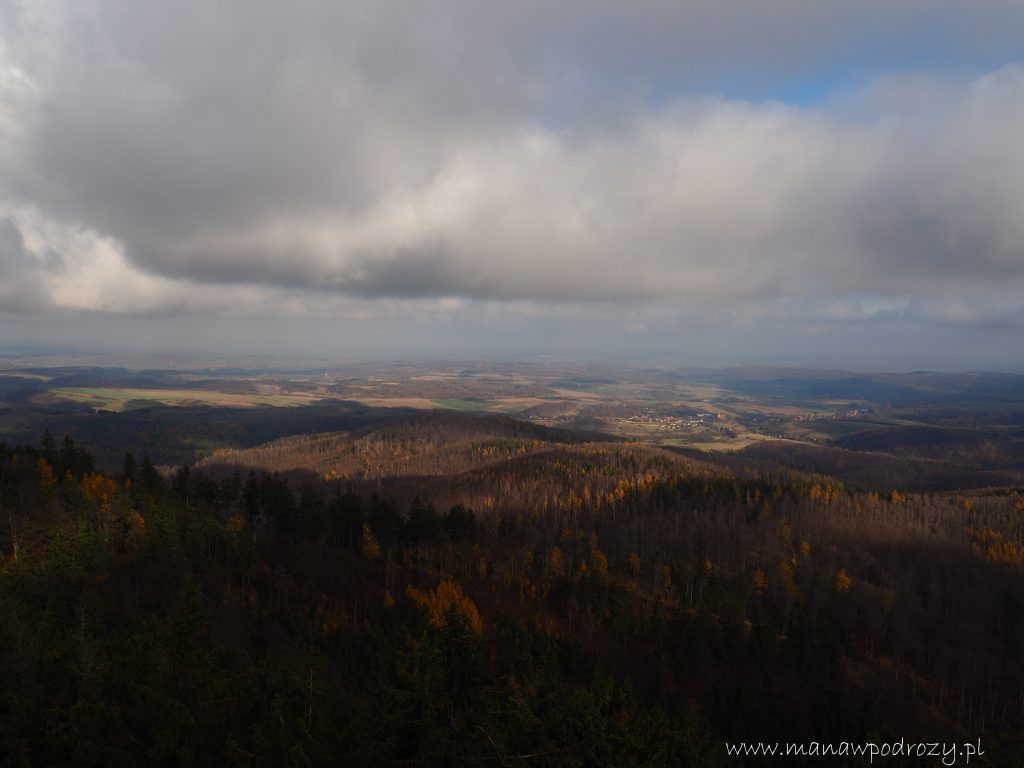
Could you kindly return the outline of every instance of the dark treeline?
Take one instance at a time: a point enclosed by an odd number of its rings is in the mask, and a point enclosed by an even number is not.
[[[82,464],[58,473],[44,449],[0,447],[0,487],[5,530],[0,588],[0,759],[10,765],[156,765],[473,764],[529,760],[541,764],[703,765],[717,762],[719,749],[700,728],[698,716],[676,718],[637,697],[630,686],[571,640],[510,611],[484,608],[489,586],[479,567],[481,526],[472,511],[456,504],[441,513],[422,501],[403,511],[388,498],[341,493],[328,497],[309,487],[296,494],[285,479],[265,472],[216,480],[185,467],[166,478],[129,455],[119,476],[95,473]]]
[[[46,438],[39,448],[0,446],[0,569],[0,755],[10,765],[316,765],[321,764],[758,765],[725,756],[723,740],[983,739],[991,766],[1020,762],[1024,714],[1024,502],[1018,491],[938,495],[856,492],[824,477],[785,472],[738,476],[642,446],[541,445],[509,439],[462,442],[436,464],[469,470],[381,482],[378,475],[300,483],[274,471],[183,467],[166,475],[128,453],[118,474],[98,474],[78,446]]]

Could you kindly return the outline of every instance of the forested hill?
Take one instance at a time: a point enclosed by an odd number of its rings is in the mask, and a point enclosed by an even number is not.
[[[146,458],[127,455],[121,473],[99,474],[79,445],[47,439],[38,447],[0,447],[0,558],[0,759],[10,765],[444,765],[473,764],[730,766],[762,763],[725,757],[724,740],[982,740],[990,766],[1024,761],[1024,499],[1019,490],[938,494],[873,493],[794,471],[734,473],[634,443],[559,441],[524,424],[522,434],[480,433],[470,420],[438,439],[436,422],[415,422],[298,442],[287,461],[327,455],[378,461],[364,476],[329,477],[328,463],[310,465],[307,485],[266,468],[184,467],[165,477]],[[432,454],[464,456],[469,449],[494,449],[470,466],[405,471]]]
[[[535,452],[556,449],[567,449],[587,443],[611,444],[622,443],[620,439],[598,433],[553,428],[500,416],[438,412],[393,417],[353,431],[294,435],[251,448],[218,452],[198,464],[205,470],[219,475],[235,469],[246,471],[250,468],[281,472],[311,473],[320,479],[350,481],[417,476],[447,476]]]

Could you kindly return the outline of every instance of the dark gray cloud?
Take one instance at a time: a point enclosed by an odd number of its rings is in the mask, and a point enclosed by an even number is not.
[[[45,304],[46,298],[42,278],[48,267],[52,268],[55,257],[52,253],[38,258],[27,248],[21,230],[10,217],[0,217],[0,276],[0,310],[32,312],[40,308],[40,303]]]
[[[449,0],[425,6],[410,2],[64,2],[5,2],[0,20],[0,259],[10,272],[1,295],[5,307],[109,313],[264,313],[342,318],[463,311],[464,304],[500,306],[502,318],[552,316],[573,303],[618,313],[622,325],[642,330],[665,322],[664,311],[729,321],[738,316],[866,320],[885,310],[905,323],[1016,323],[1022,318],[1013,297],[1024,293],[1024,67],[1024,7],[1018,2],[961,3],[950,0],[755,3],[580,0],[494,4]]]

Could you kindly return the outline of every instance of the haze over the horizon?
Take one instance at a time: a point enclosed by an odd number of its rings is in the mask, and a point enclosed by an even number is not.
[[[719,362],[748,359],[878,366],[1022,369],[1024,353],[1024,3],[1006,1],[724,2],[435,2],[180,2],[0,1],[0,345],[145,346],[370,356],[542,354]]]

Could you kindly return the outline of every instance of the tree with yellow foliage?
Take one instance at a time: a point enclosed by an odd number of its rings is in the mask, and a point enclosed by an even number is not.
[[[109,512],[113,497],[117,489],[117,484],[110,478],[97,473],[89,473],[84,476],[80,484],[81,489],[87,500],[96,504],[102,511]]]
[[[39,458],[37,462],[36,472],[40,488],[44,490],[56,485],[57,479],[52,467],[44,458]]]
[[[549,574],[554,575],[560,575],[564,572],[565,566],[565,555],[559,547],[556,545],[551,548],[548,556],[547,563]]]
[[[115,509],[115,502],[119,488],[117,484],[112,478],[96,473],[87,473],[82,479],[79,485],[83,495],[89,504],[91,521],[107,540],[112,539],[119,522],[124,523],[124,512],[120,509]]]
[[[469,597],[464,594],[459,583],[452,579],[448,578],[441,581],[433,591],[425,592],[411,586],[407,588],[407,595],[415,602],[423,606],[427,609],[431,623],[438,628],[443,628],[448,613],[452,610],[456,611],[465,621],[470,630],[477,634],[481,633],[483,628],[482,621],[476,606]]]

